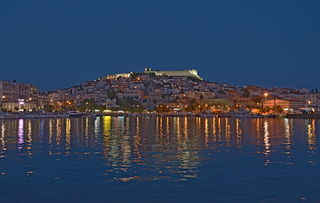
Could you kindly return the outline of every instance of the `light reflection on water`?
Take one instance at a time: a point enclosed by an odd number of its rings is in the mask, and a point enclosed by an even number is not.
[[[143,182],[162,180],[171,181],[181,181],[202,180],[205,176],[210,177],[205,171],[214,171],[229,170],[232,165],[237,172],[243,168],[242,164],[250,164],[254,163],[256,168],[289,165],[298,165],[305,162],[311,166],[317,166],[319,160],[317,149],[319,145],[317,139],[319,120],[265,119],[199,118],[175,117],[117,117],[105,116],[94,118],[15,120],[0,120],[0,135],[1,163],[8,163],[5,161],[21,161],[19,170],[9,166],[1,165],[0,172],[3,176],[19,176],[20,170],[24,170],[26,175],[37,177],[37,171],[41,172],[42,168],[46,168],[45,162],[49,160],[57,161],[66,159],[70,163],[76,163],[79,171],[83,177],[87,174],[96,175],[100,180],[122,182],[138,181]],[[63,178],[64,174],[58,174],[54,180]],[[88,165],[88,160],[94,161],[95,165]],[[72,176],[75,171],[69,171],[67,175]],[[58,163],[54,167],[63,167]],[[39,160],[31,163],[30,159]],[[22,159],[22,157],[27,155],[28,159]],[[214,165],[215,161],[221,165]],[[32,168],[32,164],[38,166]],[[233,164],[238,162],[238,166]]]
[[[24,141],[24,121],[23,119],[19,119],[18,128],[18,148],[20,151],[23,147]]]

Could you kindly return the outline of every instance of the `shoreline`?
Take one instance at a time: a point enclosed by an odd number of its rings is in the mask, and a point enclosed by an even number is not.
[[[320,119],[320,114],[293,114],[280,116],[272,115],[257,115],[235,114],[213,114],[191,113],[83,113],[70,114],[68,113],[47,113],[41,114],[33,113],[35,114],[29,113],[6,113],[0,112],[0,120],[7,119],[39,119],[44,118],[42,119],[51,118],[70,118],[93,117],[111,116],[118,117],[116,116],[134,117],[193,117],[216,118],[244,118],[242,119],[251,118],[279,118],[300,119]]]

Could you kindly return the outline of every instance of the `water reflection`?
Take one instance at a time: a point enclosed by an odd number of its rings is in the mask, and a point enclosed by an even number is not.
[[[138,180],[151,180],[165,178],[171,178],[179,180],[187,180],[199,177],[201,163],[214,153],[234,153],[250,149],[252,153],[263,158],[262,165],[269,166],[276,163],[273,159],[274,155],[281,154],[285,156],[284,163],[291,163],[297,156],[294,152],[296,144],[303,145],[310,155],[309,164],[315,164],[318,146],[317,139],[318,130],[316,126],[319,121],[315,120],[269,119],[243,119],[221,118],[153,117],[119,117],[103,116],[105,117],[64,119],[4,120],[0,121],[0,148],[2,157],[15,152],[24,152],[30,156],[34,153],[47,154],[51,156],[69,156],[76,155],[83,159],[96,155],[101,155],[105,168],[104,175],[115,180],[125,181]]]
[[[291,119],[289,119],[285,118],[284,121],[285,139],[284,143],[285,147],[285,154],[289,157],[291,155],[292,141],[293,123],[292,125],[293,120]]]
[[[49,122],[49,127],[48,131],[49,135],[49,144],[52,144],[53,128],[53,119],[50,119]]]
[[[18,149],[21,150],[23,146],[24,142],[24,121],[23,119],[19,119],[18,124]]]
[[[70,153],[71,147],[71,121],[68,117],[68,119],[66,119],[66,127],[65,131],[66,129],[65,133],[66,137],[65,144],[65,149],[68,155]]]
[[[1,125],[1,136],[0,140],[1,144],[1,151],[6,151],[6,149],[5,137],[6,131],[5,124],[2,120]]]
[[[308,129],[307,136],[308,134],[308,147],[310,151],[312,151],[316,149],[316,138],[315,131],[316,133],[315,124],[316,126],[315,121],[315,119],[311,119],[313,120],[309,121],[307,129]]]
[[[57,145],[61,145],[62,129],[62,123],[61,119],[57,119],[56,122],[56,143]]]
[[[242,130],[240,126],[240,119],[236,119],[235,122],[236,130],[235,134],[236,136],[236,140],[237,148],[240,148],[241,146],[242,136],[241,138]]]
[[[264,121],[264,148],[265,148],[264,152],[266,159],[265,164],[267,167],[270,163],[271,165],[271,161],[269,157],[270,155],[270,153],[271,149],[270,151],[271,145],[269,135],[270,135],[269,132],[269,125],[268,121]]]

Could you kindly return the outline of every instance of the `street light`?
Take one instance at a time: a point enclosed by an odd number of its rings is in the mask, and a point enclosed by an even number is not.
[[[264,95],[264,100],[266,103],[267,96],[270,95],[266,92],[262,95]],[[262,102],[262,107],[264,110],[264,106],[263,103],[265,102]]]

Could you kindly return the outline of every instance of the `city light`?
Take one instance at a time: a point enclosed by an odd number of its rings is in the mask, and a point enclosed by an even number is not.
[[[102,110],[110,109],[114,112],[123,111],[129,114],[134,113],[146,113],[198,115],[208,115],[217,116],[224,114],[231,116],[238,114],[261,116],[273,116],[275,111],[277,111],[277,116],[286,116],[287,111],[283,109],[294,109],[298,112],[312,103],[314,108],[319,103],[315,102],[311,102],[312,91],[302,91],[285,88],[285,89],[280,88],[268,89],[261,87],[244,87],[225,84],[214,83],[200,80],[196,71],[152,71],[148,68],[147,72],[140,72],[137,77],[132,73],[127,73],[127,75],[117,74],[116,77],[107,77],[85,82],[77,86],[55,90],[50,92],[41,92],[31,84],[13,83],[9,81],[1,81],[5,85],[0,86],[1,104],[1,108],[10,112],[16,112],[18,103],[16,99],[16,92],[9,89],[5,89],[1,90],[1,87],[11,87],[15,85],[25,91],[19,91],[18,97],[24,100],[25,104],[20,103],[19,109],[25,111],[31,111],[65,112],[72,111],[97,113],[96,109],[101,109],[100,113],[106,113]],[[319,107],[313,109],[316,112],[320,111]],[[267,101],[271,94],[273,100]],[[243,96],[244,90],[247,90],[245,96]]]

